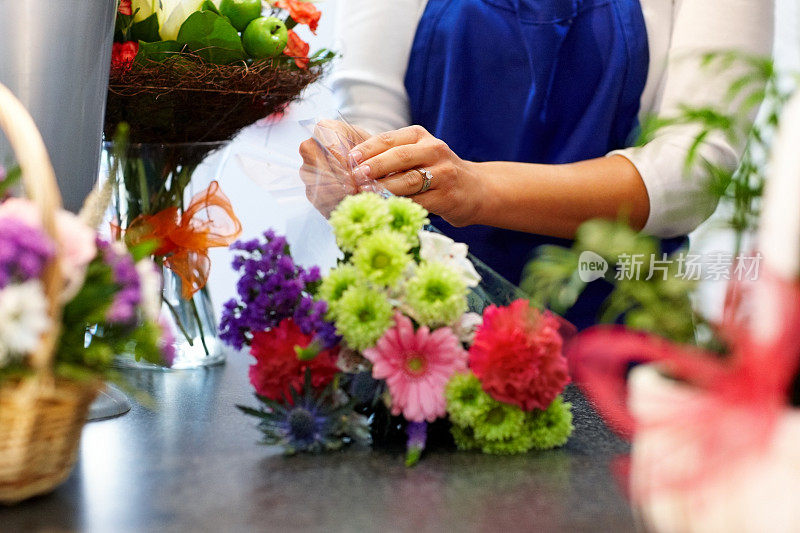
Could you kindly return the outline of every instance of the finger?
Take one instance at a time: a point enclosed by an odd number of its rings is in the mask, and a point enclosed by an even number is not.
[[[357,167],[355,172],[368,178],[379,179],[394,173],[408,171],[435,161],[435,153],[431,145],[426,143],[417,143],[392,148],[376,156],[366,160]]]
[[[356,163],[360,163],[368,159],[386,151],[394,147],[416,143],[420,140],[429,135],[427,131],[420,126],[411,126],[383,133],[373,136],[354,147],[350,151],[349,155]]]
[[[325,151],[335,158],[342,167],[348,166],[348,152],[354,143],[348,137],[348,131],[344,129],[343,124],[335,121],[326,120],[318,123],[314,129],[314,137]]]
[[[421,190],[423,186],[424,180],[423,176],[415,170],[393,174],[382,179],[379,183],[388,190],[397,196],[410,196],[418,194]]]

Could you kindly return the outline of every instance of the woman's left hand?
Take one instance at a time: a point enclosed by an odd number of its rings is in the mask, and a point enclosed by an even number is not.
[[[363,178],[375,179],[395,195],[410,197],[432,213],[437,214],[455,226],[464,226],[472,223],[477,217],[484,186],[474,163],[460,159],[443,141],[436,138],[421,126],[412,126],[376,135],[357,145],[349,153],[351,160],[358,165],[356,171]],[[422,192],[424,177],[417,169],[425,169],[433,175],[429,190]]]

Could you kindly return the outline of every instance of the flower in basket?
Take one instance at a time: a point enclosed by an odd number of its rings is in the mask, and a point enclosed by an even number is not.
[[[257,362],[251,370],[251,381],[260,396],[278,404],[268,404],[274,413],[282,413],[293,405],[286,389],[299,392],[301,373],[306,371],[306,389],[317,393],[322,386],[333,388],[332,395],[350,403],[350,413],[374,413],[381,409],[407,431],[407,465],[416,464],[426,446],[428,424],[446,420],[459,448],[506,454],[563,446],[572,431],[570,406],[560,396],[569,380],[557,318],[532,308],[524,299],[505,307],[489,306],[483,316],[469,312],[467,292],[481,281],[462,244],[423,229],[428,220],[426,211],[410,199],[363,193],[345,198],[331,214],[330,223],[344,257],[325,275],[308,278],[305,270],[287,262],[287,242],[269,231],[267,244],[241,244],[236,247],[253,255],[247,259],[237,258],[233,265],[244,273],[239,283],[240,300],[229,302],[222,326],[224,334],[235,347],[248,343]],[[303,332],[293,323],[299,303],[313,296],[319,305],[321,322]],[[319,331],[332,331],[336,336],[324,336],[334,344],[322,344]],[[267,420],[263,410],[247,412]],[[322,358],[315,368],[308,362]]]
[[[0,383],[4,378],[15,380],[29,372],[27,356],[37,348],[43,334],[54,329],[59,332],[54,350],[54,369],[57,377],[75,380],[109,379],[119,381],[119,376],[110,368],[114,355],[133,348],[137,356],[149,361],[162,363],[171,355],[162,340],[162,331],[152,315],[140,320],[147,310],[146,302],[154,298],[150,292],[160,290],[160,283],[154,284],[140,273],[149,267],[151,275],[154,267],[146,258],[138,263],[125,247],[99,240],[94,231],[75,215],[65,211],[56,213],[57,243],[48,237],[42,228],[40,210],[29,200],[12,198],[0,204]],[[59,324],[53,322],[44,285],[40,280],[54,260],[64,282],[56,297],[64,305]]]

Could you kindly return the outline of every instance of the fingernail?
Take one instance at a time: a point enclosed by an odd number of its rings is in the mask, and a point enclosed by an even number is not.
[[[369,178],[371,169],[370,169],[369,165],[361,165],[356,168],[356,172],[360,174],[365,178]]]
[[[354,150],[349,153],[349,156],[351,160],[352,161],[357,165],[363,161],[363,154],[358,150]]]

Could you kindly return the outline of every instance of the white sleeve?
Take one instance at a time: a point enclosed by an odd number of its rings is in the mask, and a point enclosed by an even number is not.
[[[337,44],[341,57],[330,80],[340,112],[348,120],[372,133],[394,130],[410,124],[409,106],[404,81],[411,48],[420,16],[426,4],[426,0],[340,0],[337,9]]]
[[[680,105],[699,106],[712,105],[718,107],[723,103],[730,83],[742,71],[734,68],[721,72],[699,66],[698,56],[704,52],[737,50],[745,53],[766,56],[770,54],[773,41],[774,4],[772,0],[684,0],[677,2],[662,97],[653,112],[666,118],[676,114]],[[689,233],[713,213],[717,203],[701,168],[688,177],[684,173],[685,158],[697,132],[695,127],[674,127],[663,130],[654,140],[644,146],[611,152],[624,156],[636,166],[646,186],[650,202],[650,214],[643,231],[659,237],[672,237]],[[733,145],[721,136],[708,139],[699,152],[700,157],[712,163],[734,169],[743,147]]]

